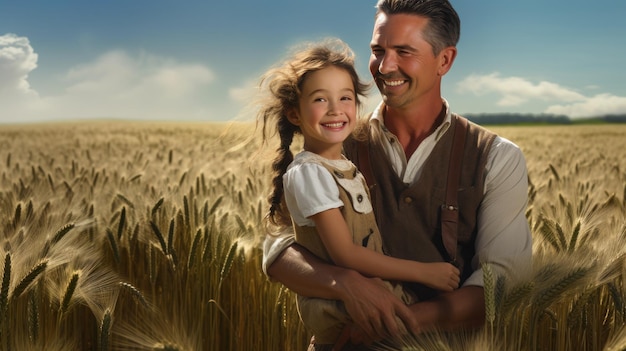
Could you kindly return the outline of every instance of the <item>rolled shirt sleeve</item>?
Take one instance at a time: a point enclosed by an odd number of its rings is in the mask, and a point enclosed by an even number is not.
[[[314,226],[314,222],[309,217],[322,211],[343,206],[343,202],[339,198],[339,191],[333,177],[325,167],[315,163],[302,163],[291,166],[283,177],[285,200],[290,212],[293,221],[301,226]],[[286,248],[295,243],[295,235],[292,227],[284,227],[277,233],[267,234],[263,246],[262,270],[267,276],[267,269]]]
[[[293,231],[292,227],[283,227],[279,233],[270,234],[266,235],[263,245],[262,270],[267,276],[267,269],[284,250],[288,247],[295,243],[295,235]]]
[[[526,163],[522,152],[515,144],[504,138],[497,137],[494,141],[490,150],[486,167],[485,192],[484,198],[478,213],[478,234],[475,246],[476,252],[472,262],[473,274],[465,281],[464,286],[473,285],[483,286],[483,272],[481,268],[481,262],[488,262],[497,274],[516,274],[528,272],[532,264],[532,238],[526,214],[528,195],[528,180]]]

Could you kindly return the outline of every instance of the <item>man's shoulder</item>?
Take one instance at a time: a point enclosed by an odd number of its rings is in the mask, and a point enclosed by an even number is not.
[[[343,152],[345,156],[349,159],[354,160],[354,158],[357,154],[359,148],[369,144],[370,140],[369,128],[364,126],[359,129],[354,131],[349,137],[344,140],[343,145]]]
[[[466,120],[467,120],[468,127],[471,132],[477,133],[481,133],[489,135],[497,135],[496,133],[484,126],[480,125],[461,115],[456,113],[452,113],[453,116],[457,116],[458,118],[462,118]]]

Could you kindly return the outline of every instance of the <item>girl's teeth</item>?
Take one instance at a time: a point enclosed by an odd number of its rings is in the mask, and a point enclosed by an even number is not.
[[[344,123],[342,122],[337,122],[339,123],[324,124],[325,127],[332,128],[337,128],[342,127]]]

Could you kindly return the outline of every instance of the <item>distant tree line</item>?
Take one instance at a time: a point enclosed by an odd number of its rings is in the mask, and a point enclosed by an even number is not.
[[[490,125],[509,124],[560,124],[564,125],[577,124],[618,123],[626,123],[626,114],[615,114],[583,118],[571,118],[565,115],[543,114],[530,114],[508,113],[485,113],[481,114],[467,114],[463,116],[478,124]]]

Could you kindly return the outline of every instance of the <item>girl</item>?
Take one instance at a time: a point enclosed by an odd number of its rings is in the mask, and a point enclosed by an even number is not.
[[[275,173],[268,217],[269,223],[282,227],[293,225],[297,242],[321,258],[339,265],[353,269],[365,275],[379,277],[387,280],[416,282],[444,291],[451,291],[459,286],[459,270],[449,263],[424,263],[393,258],[383,254],[382,241],[376,224],[365,181],[354,165],[342,155],[342,142],[352,134],[357,124],[357,110],[359,99],[367,88],[358,78],[354,65],[353,53],[342,41],[335,40],[311,46],[297,53],[282,65],[272,69],[263,76],[261,86],[269,93],[259,113],[259,121],[263,126],[263,139],[268,140],[268,128],[275,127],[280,137],[280,146],[272,166]],[[298,308],[304,324],[313,334],[317,348],[322,349],[336,342],[349,318],[340,302],[298,296]],[[406,303],[414,302],[414,296],[399,285],[389,283],[390,288]],[[303,151],[293,157],[290,147],[295,134],[301,134],[304,140]]]

